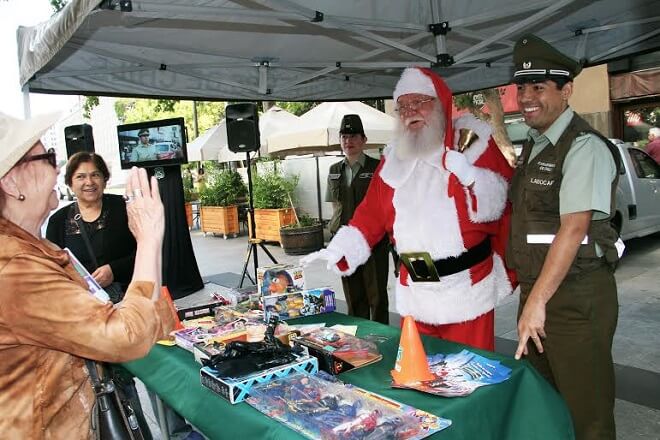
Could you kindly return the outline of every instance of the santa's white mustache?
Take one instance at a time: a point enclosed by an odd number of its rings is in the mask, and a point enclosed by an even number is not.
[[[416,122],[425,122],[424,118],[417,116],[413,116],[415,117],[410,117],[405,119],[404,122],[404,126],[407,127]]]

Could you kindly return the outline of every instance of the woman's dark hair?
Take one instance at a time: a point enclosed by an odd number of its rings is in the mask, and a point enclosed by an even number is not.
[[[66,165],[65,180],[66,185],[71,186],[73,174],[75,173],[82,163],[90,162],[94,164],[97,169],[101,172],[104,177],[104,181],[107,182],[110,177],[110,173],[104,159],[98,154],[83,151],[76,153],[70,157]]]

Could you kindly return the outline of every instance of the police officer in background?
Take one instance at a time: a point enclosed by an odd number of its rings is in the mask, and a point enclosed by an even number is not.
[[[345,156],[343,160],[332,165],[329,170],[326,201],[332,202],[334,211],[328,228],[333,236],[341,226],[347,224],[366,193],[379,161],[363,153],[367,140],[360,117],[354,113],[343,116],[340,129],[340,141],[342,150]],[[388,244],[385,237],[381,242],[374,247],[372,254],[368,261],[357,269],[355,273],[342,279],[343,288],[348,306],[348,314],[376,321],[385,324],[389,323],[387,287],[388,267]]]
[[[568,101],[574,89],[573,79],[581,70],[579,63],[563,54],[538,37],[527,34],[514,47],[515,72],[513,82],[517,84],[517,102],[525,121],[531,128],[518,161],[509,196],[513,209],[507,261],[517,272],[521,290],[518,324],[519,342],[515,356],[518,360],[523,355],[557,388],[568,404],[578,439],[615,439],[614,408],[614,373],[611,349],[618,316],[617,290],[613,272],[618,257],[615,245],[618,236],[609,223],[615,211],[615,196],[620,164],[615,147],[569,107]]]

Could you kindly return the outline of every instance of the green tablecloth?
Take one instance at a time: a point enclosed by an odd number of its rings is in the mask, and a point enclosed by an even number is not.
[[[335,324],[358,325],[358,337],[373,334],[383,335],[390,339],[378,345],[384,359],[374,364],[340,374],[342,380],[452,420],[452,426],[436,434],[431,438],[474,440],[478,439],[519,440],[574,439],[570,415],[561,397],[526,361],[518,361],[490,352],[479,352],[487,357],[498,360],[512,369],[511,378],[503,383],[480,388],[468,397],[448,398],[438,397],[411,390],[394,389],[390,387],[390,371],[393,367],[398,347],[400,331],[396,328],[361,319],[335,313],[298,319],[290,323],[325,322],[328,326]],[[156,345],[146,358],[123,364],[167,403],[211,439],[287,439],[302,438],[298,434],[255,410],[245,402],[233,405],[200,385],[199,365],[195,363],[192,354],[177,347],[167,347]],[[422,337],[427,354],[459,352],[463,346],[434,338]]]

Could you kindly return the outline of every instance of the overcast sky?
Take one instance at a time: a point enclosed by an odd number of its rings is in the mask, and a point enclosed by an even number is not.
[[[18,72],[18,63],[16,43],[16,30],[19,25],[32,26],[48,19],[52,14],[52,9],[48,0],[0,0],[0,59],[2,63],[0,70],[0,111],[9,114],[14,117],[23,118],[23,95],[19,87]],[[54,111],[67,110],[77,102],[78,96],[65,96],[37,94],[30,94],[31,111],[33,115]]]

